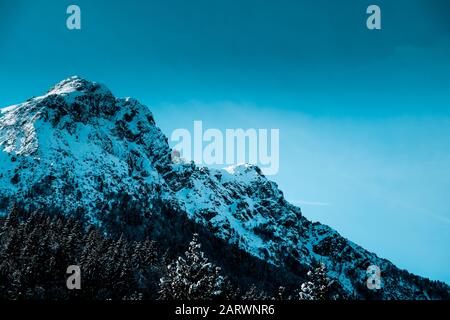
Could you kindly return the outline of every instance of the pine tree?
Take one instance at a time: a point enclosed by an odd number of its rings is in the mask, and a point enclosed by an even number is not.
[[[42,213],[23,214],[14,208],[10,215],[0,221],[0,299],[54,299],[63,300],[72,298],[93,299],[141,299],[151,297],[156,298],[158,291],[158,285],[162,272],[155,272],[160,266],[155,244],[151,241],[131,242],[124,237],[116,240],[107,236],[93,225],[87,232],[83,227],[83,223],[76,219]],[[65,273],[69,265],[80,265],[82,273],[83,290],[67,290]]]
[[[321,263],[312,270],[308,272],[308,281],[302,284],[300,289],[299,296],[300,300],[325,300],[329,298],[330,294],[330,287],[333,283],[327,276],[327,271],[325,265]]]
[[[13,204],[9,210],[9,213],[6,218],[1,229],[0,230],[0,236],[6,235],[6,231],[16,228],[19,224],[19,218],[21,214],[21,210],[19,208],[16,204]]]
[[[145,288],[148,282],[153,280],[155,273],[159,273],[160,265],[156,248],[156,245],[154,241],[146,240],[142,242],[133,242],[132,248],[131,265],[132,269],[135,270],[134,277],[134,281],[136,282],[137,288],[141,289]],[[156,278],[159,279],[159,276]]]
[[[194,236],[184,257],[180,257],[173,263],[168,266],[166,275],[160,281],[160,299],[165,300],[211,300],[222,296],[225,288],[225,279],[220,274],[220,269],[209,262],[202,251],[200,250],[201,246],[198,241],[198,235],[194,233]]]
[[[252,285],[242,296],[242,300],[267,300],[268,298],[266,294],[262,291],[258,289],[255,285]]]

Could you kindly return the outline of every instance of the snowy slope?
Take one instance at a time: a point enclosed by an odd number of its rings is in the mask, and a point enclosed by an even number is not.
[[[106,195],[113,193],[126,192],[142,200],[156,184],[161,187],[160,178],[156,169],[169,151],[165,137],[155,125],[150,110],[133,99],[115,99],[106,87],[77,78],[72,78],[60,83],[43,96],[31,99],[25,103],[2,109],[0,117],[0,144],[2,151],[0,155],[0,203],[19,198],[28,204],[36,206],[45,205],[59,207],[66,211],[87,210],[90,214],[95,212],[95,207],[102,205]]]
[[[206,227],[218,237],[238,246],[254,256],[279,266],[292,265],[292,260],[299,265],[309,266],[315,261],[323,261],[327,266],[331,275],[346,292],[359,294],[365,288],[366,268],[373,264],[380,266],[383,273],[383,298],[438,298],[427,294],[428,282],[399,270],[389,262],[345,239],[332,229],[319,223],[312,223],[303,217],[300,209],[287,202],[276,184],[265,177],[257,167],[245,164],[220,170],[197,167],[193,163],[173,162],[167,139],[155,123],[149,109],[132,98],[117,99],[105,86],[76,77],[72,77],[59,83],[44,95],[0,110],[0,211],[5,211],[11,201],[20,201],[30,208],[53,207],[65,213],[84,212],[92,222],[102,224],[99,216],[109,212],[113,200],[126,193],[140,205],[143,212],[151,212],[156,200],[162,200],[177,208],[194,221]]]

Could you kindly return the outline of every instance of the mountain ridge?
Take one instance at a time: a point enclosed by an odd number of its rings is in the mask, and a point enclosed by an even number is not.
[[[312,223],[303,216],[301,209],[289,203],[275,182],[268,180],[258,167],[245,164],[221,170],[197,166],[193,163],[172,161],[172,153],[167,138],[157,126],[150,109],[131,98],[117,98],[103,85],[77,77],[72,77],[58,83],[43,96],[32,98],[23,103],[0,110],[0,211],[4,211],[12,201],[19,201],[31,210],[46,207],[56,208],[66,214],[83,213],[92,223],[102,225],[111,215],[117,199],[127,194],[132,208],[143,217],[153,214],[159,202],[172,207],[192,221],[204,227],[217,237],[264,261],[276,266],[300,269],[320,261],[328,268],[330,277],[335,280],[347,294],[363,297],[366,292],[367,266],[376,265],[382,270],[383,288],[379,293],[383,299],[437,299],[443,297],[433,289],[433,283],[398,269],[389,261],[381,258],[339,235],[338,231],[317,222]],[[450,291],[447,285],[447,299]]]

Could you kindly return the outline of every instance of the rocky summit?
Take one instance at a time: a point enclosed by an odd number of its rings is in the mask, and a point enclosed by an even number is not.
[[[346,239],[330,227],[308,221],[302,214],[301,209],[287,202],[277,184],[267,179],[258,167],[245,164],[218,170],[180,161],[172,161],[172,151],[165,136],[155,123],[153,115],[148,107],[131,98],[117,98],[103,85],[77,77],[72,77],[57,84],[42,96],[0,110],[0,212],[5,213],[12,203],[20,203],[30,211],[42,208],[52,208],[67,215],[81,214],[91,223],[101,226],[115,217],[115,203],[124,197],[139,217],[134,226],[152,215],[159,214],[159,221],[165,221],[164,212],[157,209],[162,205],[171,208],[191,222],[211,232],[216,238],[245,252],[256,259],[277,267],[300,271],[317,262],[322,262],[327,268],[329,277],[349,296],[363,298],[367,296],[367,268],[373,264],[381,269],[382,287],[378,294],[384,299],[448,299],[450,290],[447,285],[413,275]]]

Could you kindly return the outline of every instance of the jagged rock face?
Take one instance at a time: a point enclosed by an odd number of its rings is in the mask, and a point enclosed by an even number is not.
[[[192,164],[187,165],[173,165],[171,171],[164,176],[171,189],[184,209],[192,219],[207,226],[222,238],[236,244],[260,258],[276,264],[281,263],[281,258],[285,251],[291,249],[293,244],[300,242],[298,231],[302,229],[301,210],[289,204],[285,199],[275,183],[268,180],[263,176],[259,168],[251,165],[241,165],[221,170],[199,168]]]
[[[172,162],[167,138],[156,125],[149,109],[135,100],[115,98],[106,87],[74,76],[59,83],[42,97],[33,98],[24,103],[0,110],[0,211],[5,211],[10,201],[20,201],[31,208],[54,207],[66,213],[82,211],[95,223],[101,223],[97,216],[110,212],[112,199],[125,193],[141,205],[143,211],[151,211],[156,200],[163,201],[205,227],[218,237],[238,246],[253,255],[278,266],[293,265],[309,267],[315,261],[321,261],[328,267],[330,274],[346,292],[360,294],[366,285],[366,268],[373,264],[381,267],[384,287],[380,296],[390,299],[448,298],[449,290],[445,285],[438,295],[430,282],[399,270],[389,262],[345,239],[332,229],[319,223],[312,223],[303,217],[300,209],[288,203],[275,183],[265,178],[257,166],[241,165],[221,170],[198,167],[192,163]]]
[[[169,149],[166,138],[155,124],[151,113],[148,108],[131,99],[116,99],[109,90],[98,84],[77,78],[72,78],[59,83],[44,96],[31,99],[24,103],[1,110],[0,118],[0,196],[4,204],[9,200],[22,200],[25,204],[35,207],[43,205],[56,207],[68,212],[80,209],[88,212],[94,218],[95,212],[107,208],[108,197],[114,194],[127,193],[139,200],[147,201],[162,184],[157,169],[169,161]]]

